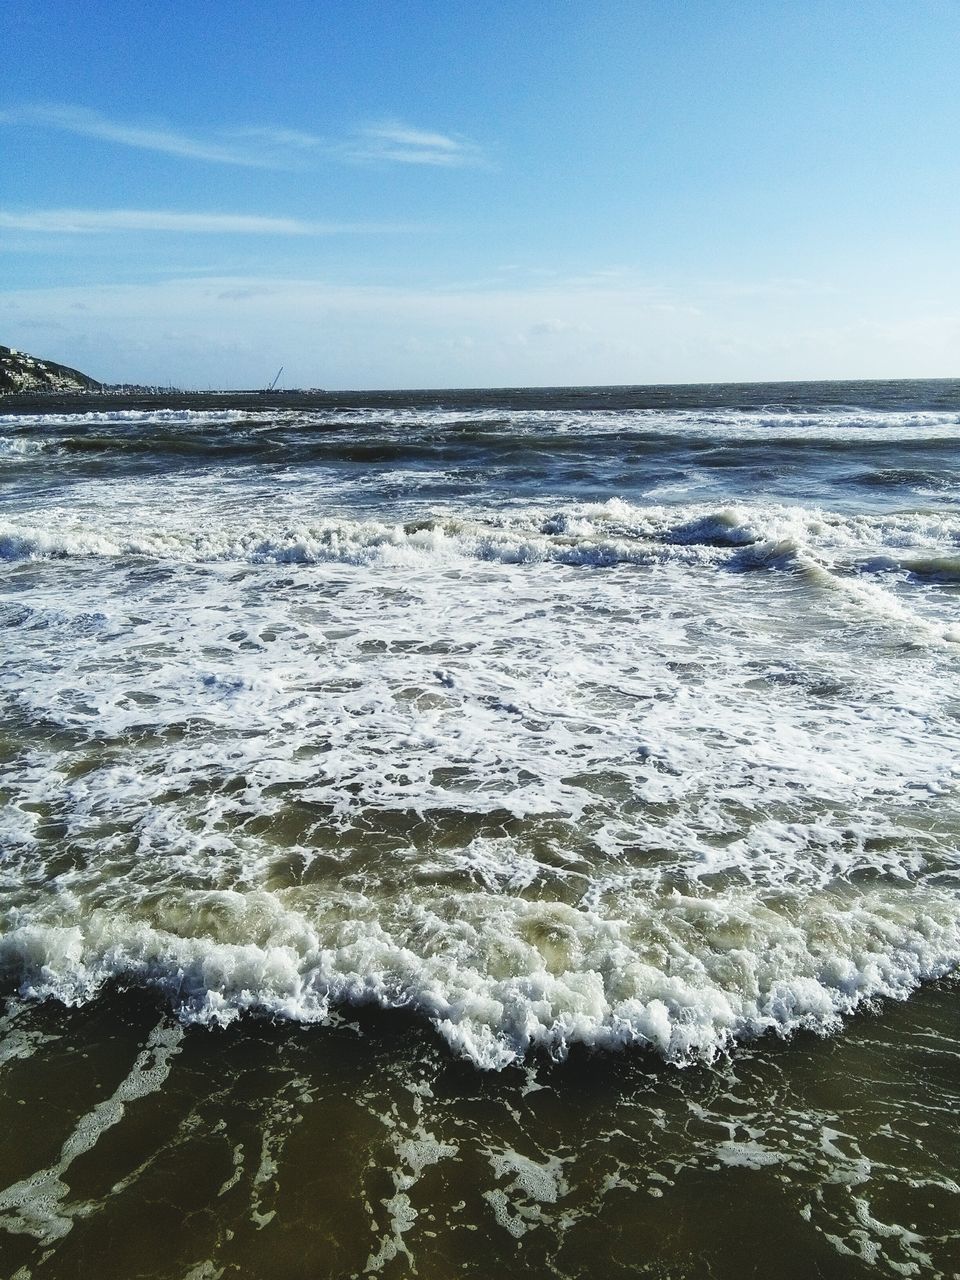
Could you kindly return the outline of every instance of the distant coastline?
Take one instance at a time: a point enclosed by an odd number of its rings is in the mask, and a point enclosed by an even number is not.
[[[801,412],[809,405],[848,405],[853,391],[858,407],[924,407],[952,411],[960,408],[960,378],[880,379],[673,383],[546,387],[417,388],[324,390],[319,388],[184,390],[171,386],[102,382],[72,368],[0,345],[0,404],[2,411],[29,414],[165,409],[172,410],[235,409],[245,411],[367,406],[425,408],[489,407],[532,410],[538,408],[604,410],[698,409],[717,404],[749,411],[775,405]]]
[[[421,409],[530,411],[585,411],[604,412],[668,409],[684,412],[698,410],[712,404],[747,412],[776,408],[802,415],[810,405],[845,407],[854,404],[866,410],[893,405],[903,411],[923,410],[960,411],[960,379],[801,383],[703,384],[606,387],[355,390],[263,392],[249,390],[201,391],[111,387],[86,391],[0,393],[0,414],[30,415],[109,413],[120,411],[237,411],[253,413],[275,410],[298,411],[369,408],[417,410]]]
[[[103,384],[78,370],[22,351],[12,347],[0,345],[0,394],[32,394],[52,392],[79,392],[102,391]]]

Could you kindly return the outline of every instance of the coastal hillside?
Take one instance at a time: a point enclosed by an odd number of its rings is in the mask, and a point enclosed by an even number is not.
[[[0,394],[98,391],[102,385],[96,380],[74,369],[17,350],[0,344]]]

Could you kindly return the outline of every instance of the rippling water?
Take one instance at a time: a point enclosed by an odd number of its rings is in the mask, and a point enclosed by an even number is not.
[[[1,970],[10,1000],[0,1042],[0,1112],[16,1139],[0,1157],[0,1252],[17,1276],[311,1276],[520,1273],[567,1276],[958,1274],[960,1039],[953,974],[960,960],[960,489],[960,384],[939,382],[222,399],[15,407],[0,418]]]

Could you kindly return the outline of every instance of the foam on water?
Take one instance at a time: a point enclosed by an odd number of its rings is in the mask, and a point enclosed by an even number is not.
[[[22,439],[14,437],[0,436],[0,458],[5,460],[26,458],[44,451],[46,446],[43,442],[30,439]]]
[[[109,981],[154,986],[165,992],[184,1021],[224,1025],[246,1010],[306,1022],[326,1020],[333,1006],[354,1004],[410,1009],[428,1018],[451,1047],[483,1068],[502,1068],[536,1048],[562,1058],[575,1043],[610,1050],[638,1044],[678,1064],[711,1059],[735,1042],[773,1031],[784,1036],[803,1029],[827,1034],[864,1002],[879,996],[905,998],[922,980],[942,976],[960,962],[960,928],[952,893],[863,891],[796,897],[784,894],[771,906],[751,892],[640,894],[625,891],[602,912],[481,894],[393,903],[389,914],[407,917],[392,930],[373,917],[377,904],[368,900],[353,919],[342,903],[338,922],[286,911],[275,899],[258,894],[218,896],[218,924],[226,934],[265,937],[263,942],[225,942],[127,919],[115,909],[85,914],[82,924],[23,924],[10,916],[0,950],[3,966],[19,975],[21,995],[73,1002],[90,999]],[[194,899],[188,906],[197,914],[211,902]]]
[[[447,450],[422,471],[390,464],[378,481],[411,491],[402,514],[370,503],[371,478],[311,466],[267,475],[253,466],[71,479],[59,490],[14,491],[1,526],[4,714],[0,965],[24,997],[83,1002],[115,983],[159,989],[185,1022],[225,1024],[245,1012],[315,1023],[352,1004],[410,1009],[431,1023],[453,1052],[498,1069],[540,1050],[562,1059],[574,1045],[648,1048],[674,1064],[713,1059],[737,1041],[803,1029],[826,1033],[875,997],[899,998],[960,964],[956,567],[960,517],[951,509],[852,510],[724,492],[710,502],[561,497],[534,503],[491,482],[435,504],[417,495],[422,474],[460,484]],[[648,430],[855,440],[954,439],[956,414],[873,415],[841,409],[832,414],[609,415],[519,414],[515,433]],[[93,415],[96,428],[205,430],[251,417]],[[436,412],[429,431],[500,430],[495,415]],[[382,1260],[403,1251],[405,1187],[398,1182]],[[498,1172],[515,1201],[536,1172],[501,1152]],[[78,420],[22,420],[51,433]]]
[[[57,1161],[35,1172],[29,1177],[0,1191],[0,1226],[9,1232],[30,1234],[47,1246],[69,1233],[77,1217],[88,1215],[96,1206],[70,1199],[70,1187],[64,1179],[72,1165],[98,1143],[105,1132],[121,1121],[128,1106],[160,1088],[169,1074],[174,1056],[178,1053],[183,1032],[178,1026],[171,1026],[164,1020],[154,1028],[128,1074],[111,1096],[80,1117],[76,1126],[63,1143]],[[123,1188],[113,1187],[113,1194]]]
[[[41,526],[28,520],[0,520],[0,559],[14,562],[77,557],[140,557],[191,564],[222,563],[361,566],[416,571],[439,564],[454,568],[472,560],[506,565],[546,563],[593,568],[666,565],[715,566],[734,571],[765,569],[807,573],[810,583],[845,595],[848,604],[878,618],[897,622],[932,641],[958,642],[960,629],[955,621],[924,617],[923,609],[879,585],[861,580],[863,575],[898,575],[902,581],[953,582],[960,576],[960,518],[938,514],[851,516],[805,508],[762,505],[743,507],[638,507],[617,499],[552,511],[522,510],[439,514],[393,525],[374,520],[330,519],[241,523],[235,510],[222,511],[208,524],[183,516],[184,502],[168,502],[141,528],[131,524],[131,501],[120,501],[112,511],[59,511]]]
[[[764,439],[772,443],[795,440],[872,444],[886,442],[946,442],[960,438],[960,416],[957,412],[872,410],[857,406],[819,406],[810,409],[779,407],[744,409],[560,409],[446,408],[414,409],[381,405],[345,408],[334,405],[318,409],[118,409],[82,413],[0,414],[0,430],[100,426],[128,429],[201,428],[211,426],[289,424],[300,427],[333,426],[373,427],[387,431],[415,428],[420,431],[465,434],[473,430],[503,436],[506,427],[513,438],[542,435],[548,439],[582,435],[588,438],[650,433],[665,438],[676,436],[722,441]]]
[[[802,507],[754,503],[735,507],[710,505],[640,507],[615,498],[603,503],[569,504],[559,510],[530,508],[501,511],[439,512],[404,523],[329,518],[241,523],[241,512],[225,508],[211,520],[200,522],[175,491],[163,495],[162,508],[120,492],[113,506],[88,512],[83,506],[56,510],[42,523],[8,519],[0,522],[0,557],[11,560],[90,555],[115,556],[138,555],[188,561],[389,563],[393,551],[408,551],[412,561],[427,558],[500,560],[507,563],[541,560],[589,564],[641,561],[644,553],[683,555],[664,548],[697,547],[703,560],[720,559],[709,552],[750,547],[805,547],[813,553],[846,554],[848,563],[870,569],[896,567],[895,551],[917,552],[911,559],[920,562],[923,555],[955,560],[960,540],[960,517],[935,513],[859,516]],[[130,524],[137,511],[142,519]]]
[[[149,426],[227,424],[249,421],[270,421],[274,415],[266,413],[257,414],[234,409],[212,410],[162,409],[135,410],[118,408],[84,413],[16,414],[0,414],[0,427],[13,428],[30,428],[67,427],[74,429],[94,425],[105,425],[132,428]]]

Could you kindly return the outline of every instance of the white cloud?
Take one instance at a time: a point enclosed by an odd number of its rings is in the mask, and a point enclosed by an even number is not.
[[[27,106],[0,112],[0,123],[37,125],[136,148],[200,161],[259,168],[276,167],[276,158],[251,149],[243,149],[227,141],[203,139],[163,126],[148,126],[112,120],[98,112],[81,107],[66,105]]]
[[[387,121],[366,126],[358,132],[358,143],[348,152],[353,160],[374,161],[453,168],[482,166],[485,162],[478,145],[459,135],[448,135],[434,131],[416,128],[396,121]]]
[[[247,126],[215,131],[206,136],[175,129],[163,123],[148,124],[115,120],[97,111],[74,105],[23,105],[0,111],[0,124],[36,126],[191,160],[253,168],[284,169],[301,167],[311,155],[330,159],[376,161],[454,168],[480,165],[484,162],[478,146],[462,136],[415,128],[393,120],[368,125],[358,130],[348,142],[300,130],[276,126]]]
[[[456,153],[461,150],[463,144],[445,135],[435,132],[416,129],[399,124],[385,124],[377,126],[369,126],[365,131],[368,135],[376,137],[390,143],[417,148],[437,150],[446,153]]]
[[[6,341],[108,380],[200,386],[258,386],[283,363],[287,386],[365,387],[570,385],[948,375],[953,371],[960,338],[956,288],[945,290],[939,302],[898,295],[894,320],[879,321],[877,300],[862,288],[802,299],[723,292],[716,286],[581,285],[564,278],[548,285],[445,290],[336,284],[317,279],[248,276],[173,279],[147,284],[0,291],[0,327]]]
[[[327,145],[324,139],[320,136],[302,131],[279,127],[267,126],[250,126],[230,130],[229,137],[264,142],[279,147],[295,148],[306,151],[318,149]]]
[[[191,234],[229,234],[285,236],[317,236],[363,233],[394,233],[422,229],[394,224],[321,222],[289,218],[239,214],[117,209],[111,210],[61,210],[0,211],[0,228],[40,233],[75,234],[121,232],[173,232]]]

